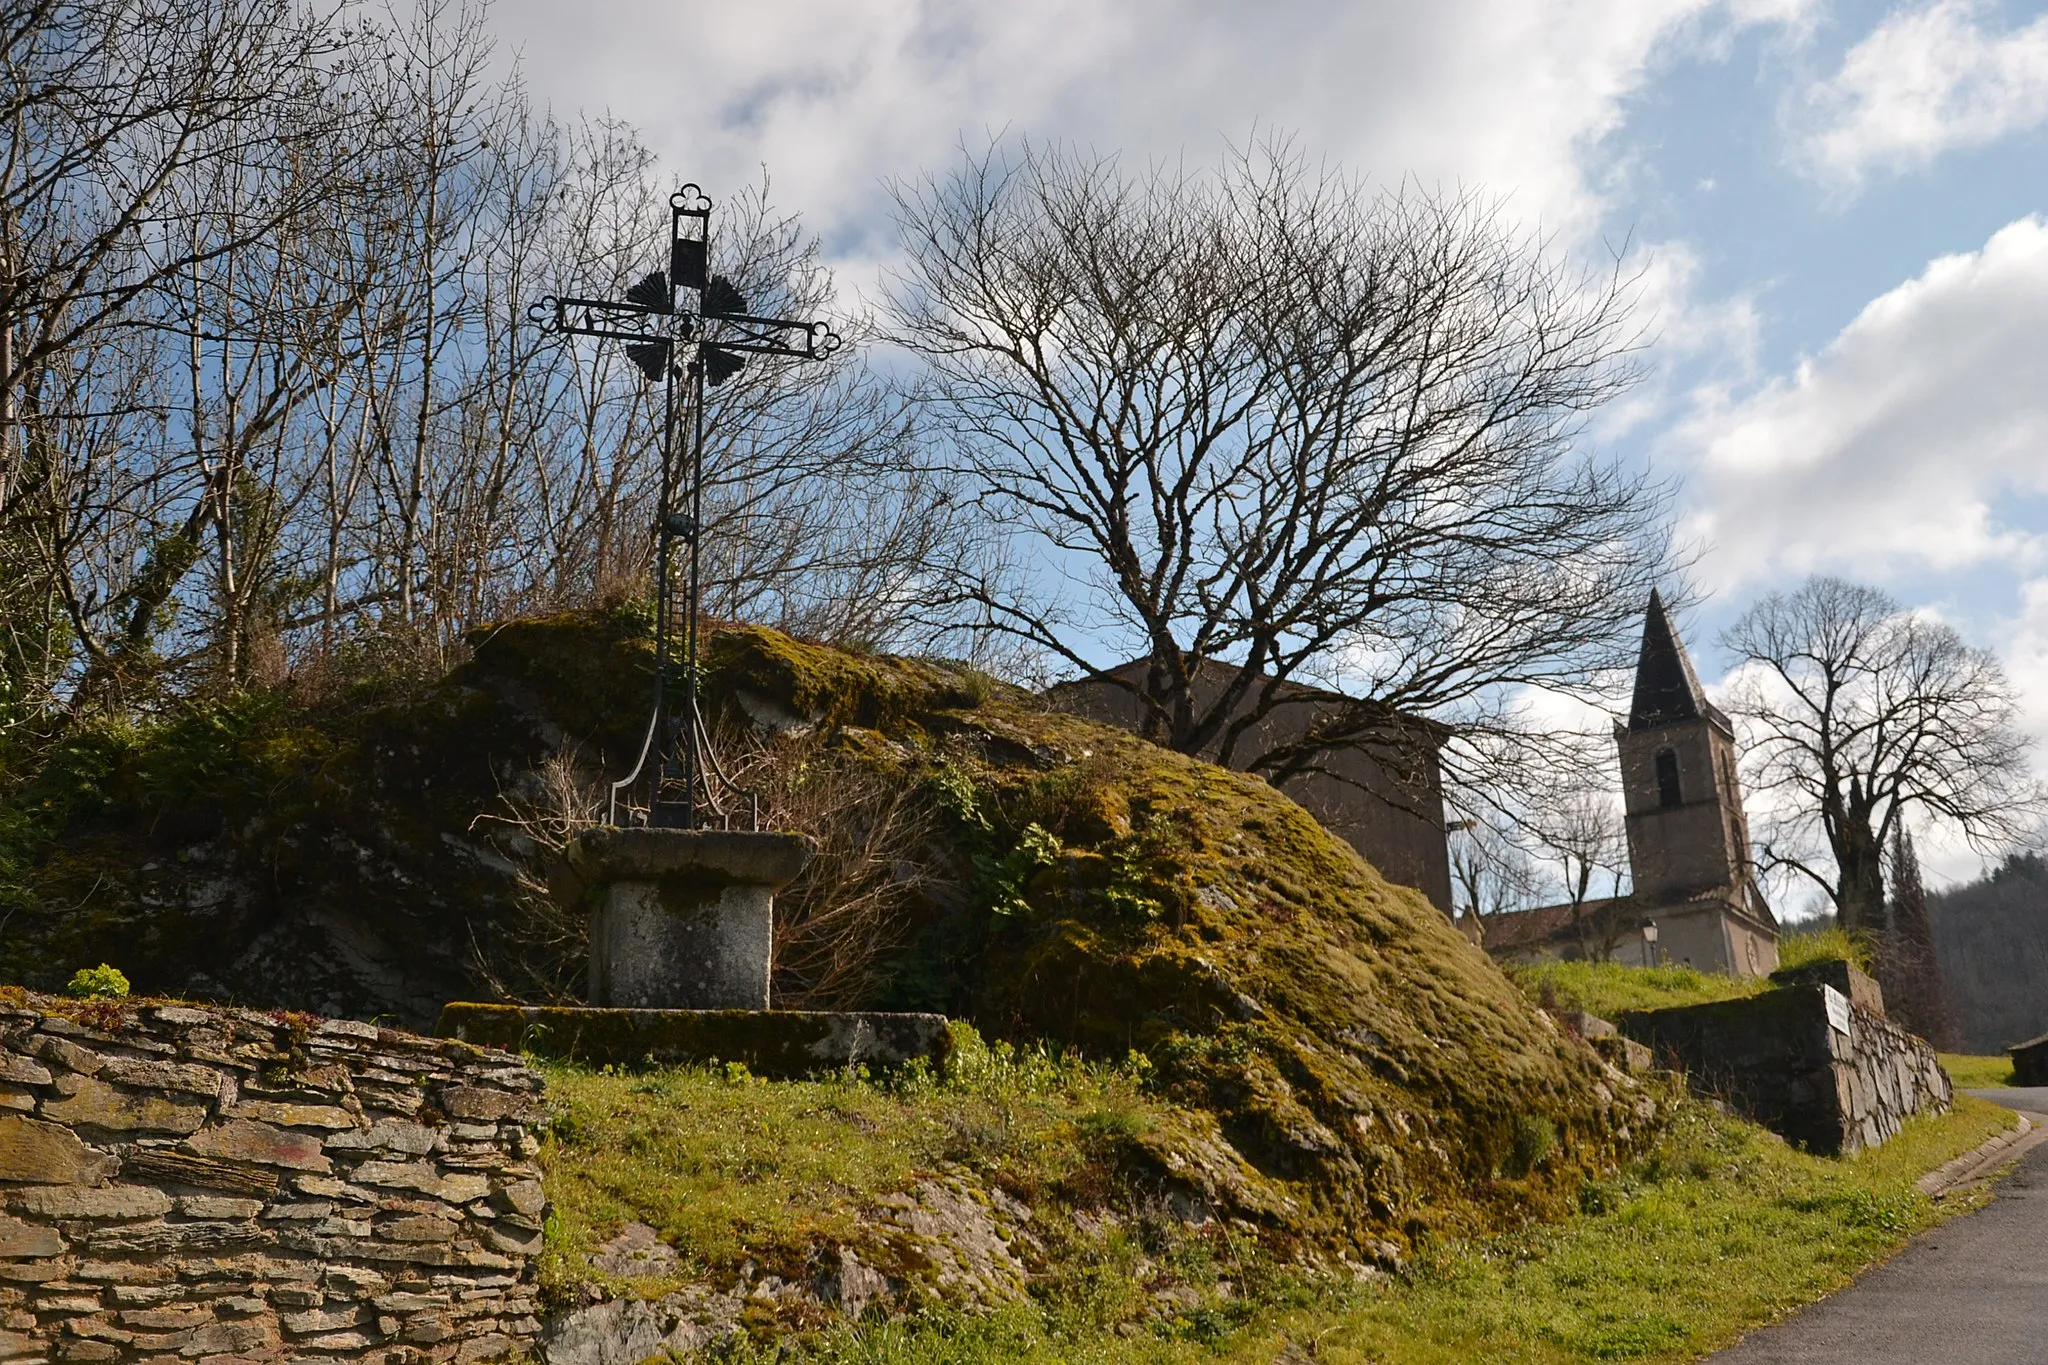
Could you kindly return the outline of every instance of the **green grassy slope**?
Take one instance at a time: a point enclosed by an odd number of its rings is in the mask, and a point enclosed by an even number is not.
[[[1174,1116],[1170,1104],[1132,1068],[981,1049],[970,1041],[964,1074],[950,1081],[874,1082],[844,1077],[778,1084],[694,1068],[630,1075],[551,1070],[564,1110],[542,1154],[555,1207],[546,1268],[548,1294],[567,1302],[593,1277],[610,1292],[655,1296],[686,1285],[809,1275],[816,1244],[859,1247],[864,1262],[916,1281],[915,1248],[892,1246],[872,1216],[878,1201],[920,1175],[943,1170],[1029,1206],[1011,1243],[1030,1271],[1028,1292],[992,1306],[914,1290],[904,1311],[854,1324],[817,1302],[750,1299],[738,1341],[717,1358],[749,1362],[837,1361],[879,1365],[1039,1365],[1054,1362],[1465,1362],[1687,1361],[1830,1291],[1966,1200],[1938,1206],[1912,1188],[1915,1178],[2009,1126],[2009,1112],[1963,1096],[1952,1115],[1916,1118],[1892,1144],[1845,1160],[1806,1156],[1753,1125],[1686,1102],[1652,1151],[1580,1189],[1575,1213],[1561,1221],[1425,1243],[1398,1276],[1362,1279],[1303,1271],[1230,1223],[1192,1224],[1119,1182],[1118,1143]],[[665,1278],[594,1277],[584,1257],[634,1219],[655,1226],[683,1255]]]

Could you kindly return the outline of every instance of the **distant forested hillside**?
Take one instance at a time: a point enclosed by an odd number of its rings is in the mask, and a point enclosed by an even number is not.
[[[1928,897],[1943,974],[1964,1048],[1975,1053],[1993,1052],[2048,1032],[2048,860],[2036,853],[2011,857],[1986,878]]]

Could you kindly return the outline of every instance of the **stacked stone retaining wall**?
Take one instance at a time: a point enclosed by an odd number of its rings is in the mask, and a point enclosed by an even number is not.
[[[342,1361],[400,1365],[493,1360],[518,1355],[539,1331],[530,1262],[539,1249],[544,1203],[530,1125],[540,1111],[540,1078],[502,1054],[357,1023],[172,1004],[56,1001],[9,992],[15,1003],[0,1003],[0,1361],[197,1362],[201,1365]]]
[[[1725,1100],[1749,1117],[1808,1149],[1828,1154],[1849,1153],[1888,1142],[1915,1113],[1945,1111],[1952,1102],[1952,1085],[1933,1050],[1922,1040],[1831,987],[1817,984],[1788,986],[1746,999],[1618,1015],[1616,1022],[1624,1034],[1651,1049],[1660,1063],[1685,1072],[1694,1090]]]

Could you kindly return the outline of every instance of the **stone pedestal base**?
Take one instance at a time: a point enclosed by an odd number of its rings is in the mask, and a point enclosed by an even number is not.
[[[592,922],[588,997],[592,1006],[640,1009],[765,1010],[769,1005],[774,893],[798,875],[810,857],[809,843],[798,834],[652,829],[604,829],[584,836],[570,852],[571,864],[582,881],[602,888],[602,902]]]

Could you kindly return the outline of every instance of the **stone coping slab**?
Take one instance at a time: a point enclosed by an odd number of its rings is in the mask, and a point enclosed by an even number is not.
[[[1796,967],[1782,968],[1772,973],[1769,978],[1776,986],[1829,985],[1844,995],[1854,1004],[1882,1017],[1886,1014],[1880,984],[1853,964],[1843,959],[1823,959]]]
[[[741,1062],[757,1075],[786,1079],[850,1066],[893,1067],[920,1057],[940,1068],[950,1056],[953,1042],[945,1015],[917,1013],[649,1009],[529,1006],[458,1002],[445,1006],[437,1032],[470,1043],[597,1065],[671,1064]]]

